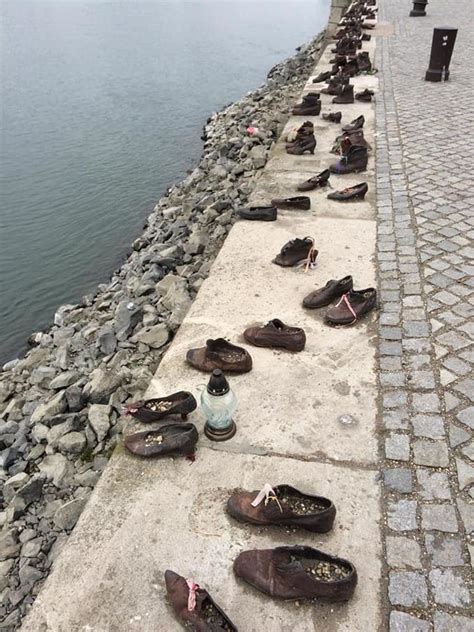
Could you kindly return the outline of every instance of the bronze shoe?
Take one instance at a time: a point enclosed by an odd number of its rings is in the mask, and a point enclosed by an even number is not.
[[[357,583],[357,573],[353,564],[349,561],[326,554],[314,548],[303,546],[284,546],[273,549],[243,551],[234,562],[234,570],[235,574],[259,590],[277,599],[294,600],[321,598],[333,601],[341,601],[351,599]]]
[[[127,450],[135,455],[145,457],[157,457],[183,455],[191,459],[194,458],[195,449],[198,439],[198,433],[194,424],[188,423],[170,423],[162,425],[158,430],[152,430],[136,432],[124,436],[124,444]]]
[[[306,265],[306,267],[314,267],[318,253],[314,246],[314,239],[310,237],[306,237],[302,239],[298,238],[294,239],[286,243],[273,261],[276,264],[283,267],[291,267],[301,265]]]
[[[237,632],[237,628],[230,620],[222,609],[216,604],[207,591],[190,579],[187,579],[168,569],[165,573],[165,581],[168,598],[176,616],[185,623],[186,627],[197,632]]]
[[[261,492],[255,491],[249,492],[245,491],[234,493],[227,502],[227,511],[231,516],[240,521],[259,526],[275,525],[299,527],[312,532],[323,533],[328,532],[333,526],[336,510],[332,501],[324,497],[305,494],[289,485],[279,485],[272,488],[270,485],[266,484]]]
[[[353,281],[352,276],[347,276],[339,280],[329,280],[324,287],[315,290],[305,297],[303,301],[303,306],[308,309],[317,309],[328,305],[349,291],[353,289]]]
[[[189,364],[200,371],[211,372],[215,369],[220,369],[224,372],[244,373],[252,370],[252,359],[250,355],[244,348],[234,345],[222,338],[214,339],[210,339],[206,341],[206,346],[196,349],[192,349],[187,352],[186,359]]]
[[[342,296],[338,303],[334,306],[330,308],[326,314],[325,319],[328,324],[337,325],[350,325],[354,324],[364,315],[376,307],[377,297],[375,288],[369,288],[362,290],[351,290]]]
[[[181,391],[161,398],[156,398],[130,404],[125,408],[125,413],[141,421],[146,423],[158,421],[169,415],[181,415],[182,419],[186,419],[188,414],[196,409],[197,403],[194,397],[190,392]]]
[[[247,342],[259,347],[282,348],[292,351],[301,351],[304,349],[306,338],[304,330],[300,328],[288,326],[278,319],[274,319],[262,326],[255,326],[247,328],[243,334]]]

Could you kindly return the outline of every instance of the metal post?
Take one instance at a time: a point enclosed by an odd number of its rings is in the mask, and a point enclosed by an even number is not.
[[[413,0],[413,8],[409,15],[412,17],[421,16],[426,16],[426,6],[428,2],[428,0]]]
[[[444,80],[449,80],[449,66],[458,30],[451,27],[434,28],[429,66],[425,76],[425,80],[435,82],[439,82],[442,80],[444,71]]]

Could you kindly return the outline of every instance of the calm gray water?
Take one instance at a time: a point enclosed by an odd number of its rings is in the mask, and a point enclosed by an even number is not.
[[[201,151],[200,132],[209,114],[262,83],[269,69],[326,26],[330,0],[245,2],[196,0],[167,2],[31,1],[14,0],[1,3],[2,20],[1,55],[2,116],[0,179],[0,301],[0,361],[16,356],[30,333],[49,323],[58,305],[75,301],[106,279],[123,258],[133,238],[139,233],[145,217],[169,185],[181,178],[196,163]]]

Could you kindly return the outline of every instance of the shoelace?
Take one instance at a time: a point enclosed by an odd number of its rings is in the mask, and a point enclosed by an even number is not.
[[[264,504],[266,507],[269,501],[275,501],[277,504],[281,512],[283,513],[283,509],[279,501],[275,492],[270,484],[266,483],[262,489],[251,504],[253,507],[257,507],[264,499]]]
[[[348,298],[348,293],[344,293],[338,303],[336,305],[337,308],[343,301],[351,313],[353,315],[354,319],[352,323],[356,322],[357,318],[357,316]]]
[[[194,611],[196,606],[196,592],[199,588],[199,585],[195,583],[191,577],[185,580],[189,588],[188,603],[188,611]]]
[[[317,253],[314,245],[314,241],[315,240],[311,239],[312,244],[307,257],[305,267],[305,272],[306,272],[310,269],[314,269],[314,268],[316,264],[316,259]]]

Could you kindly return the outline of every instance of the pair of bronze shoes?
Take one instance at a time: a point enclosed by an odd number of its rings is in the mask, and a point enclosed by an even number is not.
[[[339,301],[328,310],[325,316],[325,320],[328,324],[335,325],[351,325],[356,323],[361,317],[369,312],[376,307],[377,297],[375,288],[368,288],[361,290],[354,290],[352,276],[347,276],[339,280],[330,279],[322,288],[315,290],[305,297],[303,301],[303,306],[308,309],[318,309],[329,305],[339,298]]]
[[[194,424],[172,421],[168,420],[179,415],[183,421],[187,419],[187,415],[196,409],[197,403],[193,395],[186,391],[180,391],[164,397],[151,399],[130,404],[125,409],[125,413],[144,423],[154,423],[166,420],[164,424],[157,428],[125,434],[124,439],[124,445],[128,451],[137,456],[160,458],[158,457],[183,455],[193,460],[198,437],[198,432]]]
[[[325,553],[311,547],[301,546],[285,546],[272,549],[243,551],[234,561],[234,574],[262,592],[275,598],[286,599],[309,599],[322,598],[336,601],[349,599],[354,592],[357,582],[357,571],[351,562]],[[332,529],[336,514],[336,509],[332,501],[325,497],[306,494],[289,485],[280,485],[273,487],[267,483],[262,490],[249,492],[236,492],[228,499],[227,512],[237,520],[257,526],[286,526],[300,528],[316,533],[325,533]]]
[[[325,553],[315,548],[304,546],[284,546],[271,549],[243,551],[234,561],[234,573],[253,587],[274,598],[289,600],[309,600],[320,598],[332,601],[340,601],[350,599],[357,585],[357,571],[351,562]],[[230,497],[227,504],[227,512],[238,521],[260,526],[275,525],[297,527],[316,533],[325,533],[333,527],[336,509],[332,501],[324,497],[306,494],[289,485],[270,486],[266,484],[261,491],[237,492]],[[238,629],[223,611],[212,599],[207,590],[169,570],[165,574],[167,593],[175,613],[183,622],[193,625],[195,630],[206,632],[222,630],[233,631]]]

